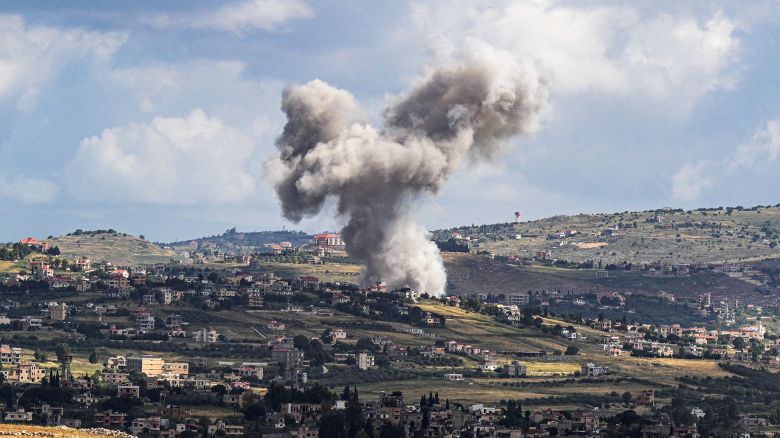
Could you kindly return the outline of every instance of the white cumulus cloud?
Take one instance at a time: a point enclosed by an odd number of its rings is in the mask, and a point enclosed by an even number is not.
[[[199,25],[227,31],[240,32],[255,29],[270,30],[292,19],[310,17],[314,15],[310,6],[304,0],[251,0],[232,5],[227,5],[216,11],[210,19],[203,20]]]
[[[735,34],[736,24],[718,11],[704,18],[684,13],[655,13],[637,9],[629,4],[601,6],[596,3],[571,3],[544,0],[538,1],[495,3],[490,7],[472,2],[438,2],[421,4],[413,8],[412,21],[440,57],[457,56],[467,39],[479,39],[522,56],[532,57],[550,72],[553,94],[568,94],[596,92],[620,96],[638,95],[660,100],[673,100],[675,104],[690,107],[703,95],[713,90],[731,88],[737,80],[735,66],[739,53],[740,42]]]
[[[676,171],[672,178],[672,194],[673,198],[681,201],[689,202],[697,200],[703,191],[711,187],[713,183],[711,176],[712,172],[712,163],[705,161],[699,161],[692,163],[686,163]]]
[[[39,87],[48,79],[60,72],[64,66],[76,59],[91,57],[103,61],[107,61],[124,42],[126,38],[124,34],[113,32],[106,33],[89,31],[81,29],[63,29],[51,27],[28,25],[22,17],[12,15],[0,15],[0,92],[0,100],[16,99],[16,107],[22,111],[29,111],[34,108],[39,92]]]
[[[134,123],[104,130],[100,135],[84,139],[79,145],[75,156],[66,166],[65,174],[69,189],[74,197],[84,200],[122,203],[127,202],[158,204],[189,205],[205,202],[219,204],[240,202],[255,193],[257,177],[251,163],[255,152],[255,143],[245,132],[224,123],[216,117],[209,117],[202,109],[195,109],[185,117],[157,117],[148,123]]]
[[[54,200],[59,192],[58,187],[50,181],[43,179],[17,175],[7,176],[0,174],[0,198],[5,198],[19,201],[26,204],[33,204],[46,203]]]
[[[759,130],[754,134],[750,140],[738,146],[729,164],[729,169],[733,170],[740,167],[751,168],[755,168],[764,163],[777,161],[780,156],[780,119],[774,119],[769,121]]]
[[[281,112],[277,110],[280,96],[285,84],[281,81],[268,79],[257,79],[246,73],[246,67],[244,62],[200,59],[179,63],[158,63],[140,66],[112,69],[109,82],[119,90],[131,92],[128,102],[135,102],[138,109],[147,114],[179,114],[196,107],[201,108],[210,115],[218,115],[221,119],[234,125],[243,126],[250,125],[260,112],[265,116],[275,116],[282,127]],[[271,111],[263,110],[271,107]]]
[[[190,14],[168,15],[161,14],[153,16],[148,20],[154,25],[162,27],[178,26],[238,33],[244,33],[256,30],[273,30],[293,19],[313,17],[314,13],[309,4],[304,0],[245,0],[225,4],[215,10],[197,11]]]

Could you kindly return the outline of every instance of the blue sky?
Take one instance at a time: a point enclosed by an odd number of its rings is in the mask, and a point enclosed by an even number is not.
[[[429,228],[511,220],[518,209],[527,219],[567,213],[620,211],[661,207],[775,204],[780,202],[780,7],[766,2],[655,2],[642,5],[619,2],[319,2],[303,0],[236,0],[216,2],[166,1],[5,2],[0,9],[0,229],[0,240],[65,233],[78,228],[113,228],[164,242],[215,233],[234,226],[244,230],[301,227],[312,232],[340,225],[328,212],[297,225],[283,221],[271,186],[263,179],[263,163],[274,151],[273,140],[281,131],[280,93],[286,85],[319,78],[353,93],[375,121],[388,101],[406,90],[426,69],[460,57],[465,47],[492,47],[532,64],[546,79],[550,97],[537,133],[510,141],[505,155],[494,163],[466,165],[453,176],[440,194],[415,201],[415,216]]]

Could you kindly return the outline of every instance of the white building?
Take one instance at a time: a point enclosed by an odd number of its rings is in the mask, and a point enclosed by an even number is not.
[[[581,374],[585,376],[591,376],[595,377],[608,374],[609,369],[606,367],[598,366],[593,363],[588,363],[583,365],[581,370]]]
[[[342,340],[347,339],[347,333],[344,329],[340,328],[337,328],[331,331],[332,338],[338,340]]]
[[[204,343],[214,343],[218,341],[219,335],[215,330],[211,329],[207,329],[203,329],[198,331],[193,332],[193,337],[195,342]]]
[[[356,365],[359,370],[366,370],[375,366],[375,357],[364,352],[362,352],[357,355],[357,361]]]
[[[21,363],[21,358],[22,352],[21,348],[15,347],[11,347],[5,344],[0,347],[0,363],[5,364],[11,364],[15,365]]]

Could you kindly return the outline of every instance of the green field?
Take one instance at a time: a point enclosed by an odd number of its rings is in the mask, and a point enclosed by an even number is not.
[[[0,274],[14,273],[18,273],[21,269],[26,269],[26,264],[20,263],[16,263],[9,261],[0,260]]]
[[[362,267],[361,265],[336,263],[320,265],[308,264],[270,263],[261,264],[261,270],[273,272],[277,275],[286,278],[296,278],[300,276],[310,275],[317,276],[321,281],[328,282],[349,282],[356,283]]]

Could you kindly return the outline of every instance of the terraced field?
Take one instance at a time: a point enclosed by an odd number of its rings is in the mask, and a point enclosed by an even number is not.
[[[426,379],[398,380],[365,383],[360,386],[362,394],[377,394],[381,391],[400,390],[411,399],[416,399],[428,392],[430,387],[437,387],[440,396],[459,403],[492,402],[509,399],[540,399],[539,407],[562,407],[560,402],[551,403],[546,399],[575,396],[569,407],[576,408],[593,408],[586,403],[576,402],[576,394],[607,397],[615,393],[622,394],[627,391],[633,393],[648,389],[658,390],[678,386],[677,377],[689,375],[704,375],[716,378],[732,375],[719,367],[717,361],[603,356],[598,348],[596,339],[601,332],[585,327],[578,327],[580,331],[588,337],[588,341],[574,344],[582,351],[576,356],[556,356],[544,359],[525,360],[520,361],[528,367],[528,377],[516,379],[506,379],[471,377],[459,382],[449,382],[442,375],[449,372],[469,372],[462,367],[439,368],[440,375],[434,375],[435,385]],[[543,334],[532,329],[519,329],[503,325],[484,315],[431,303],[419,304],[422,309],[448,316],[446,329],[429,330],[436,333],[438,339],[452,339],[485,347],[491,346],[516,351],[547,346],[562,351],[570,343],[561,338]],[[610,368],[610,374],[607,378],[596,381],[575,377],[583,364],[591,361]],[[551,318],[544,318],[545,324],[567,324]],[[499,362],[509,362],[508,358]]]
[[[153,243],[133,236],[118,234],[101,233],[92,235],[86,234],[75,236],[63,236],[47,239],[51,246],[58,246],[63,256],[71,257],[82,256],[90,258],[94,262],[105,261],[121,265],[137,265],[167,262],[178,255],[173,251],[164,249]]]

